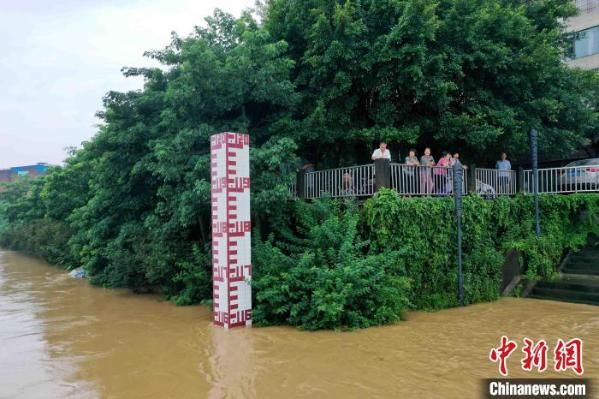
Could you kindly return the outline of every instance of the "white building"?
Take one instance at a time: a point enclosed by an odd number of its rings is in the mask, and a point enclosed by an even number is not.
[[[595,69],[599,70],[599,0],[575,0],[576,7],[580,11],[578,15],[567,20],[568,30],[579,33],[574,43],[573,54],[573,58],[567,61],[568,65],[585,69]]]

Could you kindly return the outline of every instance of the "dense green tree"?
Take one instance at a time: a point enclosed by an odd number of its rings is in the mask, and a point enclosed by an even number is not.
[[[583,83],[588,73],[580,73],[567,68],[562,60],[570,44],[558,19],[571,16],[575,10],[572,5],[557,1],[433,0],[334,1],[320,0],[271,0],[264,26],[274,35],[289,42],[289,52],[295,63],[293,78],[302,96],[301,106],[296,109],[296,115],[303,123],[296,136],[302,154],[326,165],[367,160],[369,151],[377,138],[386,138],[397,148],[405,150],[408,145],[431,146],[435,149],[448,148],[464,151],[468,158],[478,162],[487,162],[496,158],[498,150],[508,150],[516,156],[526,155],[528,129],[535,127],[542,133],[541,150],[547,156],[568,155],[588,137],[597,132],[596,84]]]

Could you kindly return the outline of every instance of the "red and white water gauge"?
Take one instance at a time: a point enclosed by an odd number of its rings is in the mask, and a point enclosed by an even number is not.
[[[211,191],[212,213],[212,255],[213,277],[213,316],[214,324],[227,328],[251,325],[252,306],[250,281],[252,272],[251,259],[250,181],[249,164],[249,135],[229,132],[211,136]]]

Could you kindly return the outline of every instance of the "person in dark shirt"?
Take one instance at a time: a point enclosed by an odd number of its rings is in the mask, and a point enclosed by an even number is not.
[[[416,149],[409,149],[409,155],[405,157],[405,164],[403,168],[403,179],[404,177],[403,191],[407,194],[415,194],[419,192],[416,176],[420,163],[416,155]]]
[[[420,160],[420,164],[421,168],[420,175],[421,193],[423,194],[430,195],[433,190],[432,169],[435,165],[435,161],[433,156],[431,155],[431,151],[428,146],[424,151],[424,155],[421,156]]]

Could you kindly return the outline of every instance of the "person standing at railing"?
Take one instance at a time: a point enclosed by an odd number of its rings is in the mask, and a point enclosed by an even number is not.
[[[435,183],[436,193],[441,195],[449,193],[448,184],[448,172],[451,165],[451,153],[444,151],[441,158],[440,158],[436,168],[434,168],[433,173],[435,177]]]
[[[453,155],[453,156],[451,159],[451,164],[450,166],[452,167],[457,163],[459,162],[461,164],[460,158],[460,154],[457,152],[456,151]],[[466,165],[462,164],[463,169],[468,169]]]
[[[355,192],[354,188],[353,179],[352,175],[347,172],[342,175],[342,186],[341,193],[340,191],[341,196],[355,196]]]
[[[391,156],[390,152],[387,148],[387,144],[384,140],[379,143],[379,148],[376,149],[373,153],[371,158],[374,161],[378,159],[387,159],[391,162]]]
[[[465,172],[468,168],[467,165],[462,164],[460,158],[460,154],[457,152],[455,152],[452,157],[450,166],[452,169],[454,165],[459,163],[462,167]],[[448,182],[448,188],[449,186],[448,192],[451,193],[453,192],[453,181],[454,175],[453,177],[453,172],[450,172]]]
[[[379,144],[379,148],[374,151],[371,158],[374,162],[374,170],[372,183],[375,191],[382,187],[389,187],[390,177],[389,175],[390,171],[391,154],[387,147],[387,143],[381,140]]]
[[[431,154],[431,150],[428,146],[424,151],[424,155],[421,156],[420,161],[421,168],[420,173],[421,194],[430,195],[433,190],[432,169],[435,165],[435,161],[434,158]]]
[[[409,155],[405,157],[405,165],[403,169],[403,173],[405,180],[404,189],[405,193],[410,194],[415,194],[419,192],[417,187],[416,172],[420,163],[416,155],[416,149],[409,149]]]
[[[496,162],[496,169],[498,170],[499,190],[498,194],[508,194],[510,185],[511,175],[511,169],[512,169],[510,161],[507,159],[507,155],[504,151],[501,154],[501,159]]]

